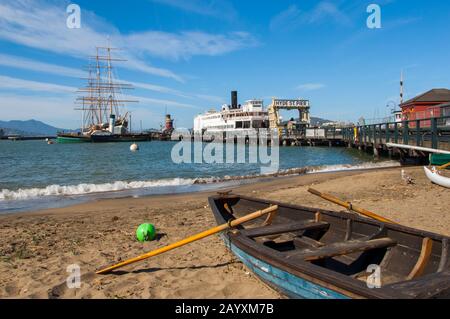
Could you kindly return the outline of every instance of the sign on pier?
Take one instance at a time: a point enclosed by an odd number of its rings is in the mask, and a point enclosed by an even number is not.
[[[310,107],[310,103],[309,100],[293,99],[274,99],[273,102],[273,106],[277,107],[278,108],[287,108],[291,107],[295,108],[302,107]]]

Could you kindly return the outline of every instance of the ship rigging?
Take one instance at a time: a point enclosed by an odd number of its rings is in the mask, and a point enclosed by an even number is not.
[[[96,47],[96,55],[89,58],[87,83],[86,86],[81,88],[76,92],[80,94],[76,100],[76,104],[81,106],[74,109],[82,112],[80,133],[58,134],[58,142],[62,143],[73,142],[107,142],[126,141],[149,140],[151,136],[142,133],[138,134],[132,134],[129,129],[130,120],[129,115],[125,108],[128,103],[136,103],[139,101],[126,98],[124,91],[135,89],[130,83],[124,83],[116,81],[115,70],[112,62],[125,62],[125,60],[118,58],[112,56],[112,52],[119,49],[108,47]]]

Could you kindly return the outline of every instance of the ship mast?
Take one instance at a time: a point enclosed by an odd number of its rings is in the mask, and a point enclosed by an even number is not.
[[[107,64],[108,76],[108,83],[109,87],[112,87],[113,83],[112,84],[112,79],[111,60],[111,50],[108,46],[107,50],[108,54]],[[111,95],[109,96],[110,112],[110,116],[114,116],[113,107],[113,96]],[[114,92],[110,92],[111,94]]]
[[[400,88],[400,105],[403,104],[404,100],[404,83],[403,74],[403,70],[401,71]]]
[[[127,130],[128,128],[128,122],[125,115],[120,115],[119,106],[124,107],[126,103],[139,102],[137,101],[120,98],[123,91],[133,89],[132,85],[115,81],[112,62],[114,61],[121,62],[125,60],[112,57],[111,51],[119,49],[108,47],[96,47],[96,56],[90,58],[88,69],[89,74],[86,86],[78,90],[82,95],[77,98],[77,103],[82,105],[81,109],[83,113],[82,134],[86,131],[91,133],[99,130],[114,133],[114,128],[116,124]],[[93,73],[94,69],[96,73],[94,77]]]
[[[97,79],[96,87],[98,91],[97,93],[98,95],[97,103],[98,103],[99,116],[100,122],[99,124],[102,124],[103,119],[102,114],[101,91],[100,87],[101,75],[100,65],[99,54],[99,49],[97,46],[96,51],[96,72],[97,76],[96,81]]]

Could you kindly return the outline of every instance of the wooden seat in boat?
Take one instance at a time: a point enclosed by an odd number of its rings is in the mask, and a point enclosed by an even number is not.
[[[316,248],[322,247],[326,245],[325,244],[321,242],[308,237],[300,236],[302,237],[295,237],[293,240],[294,246],[297,248],[302,249],[306,247],[307,248],[311,247]]]
[[[286,254],[286,258],[299,258],[306,261],[315,261],[323,259],[346,255],[359,252],[363,252],[376,249],[388,248],[396,245],[397,243],[393,239],[387,238],[379,238],[381,239],[366,240],[368,241],[361,240],[357,240],[341,242],[319,247],[315,248],[310,248],[299,250]]]
[[[312,238],[303,236],[299,236],[294,238],[293,241],[294,246],[299,249],[312,248],[317,248],[325,246],[326,244],[322,242],[316,240]],[[359,241],[367,241],[375,239],[382,238],[386,236],[386,230],[385,225],[378,230],[378,231],[373,234],[372,235],[356,239]],[[350,240],[351,239],[346,239],[346,241]]]
[[[252,238],[268,236],[276,235],[285,233],[302,231],[319,230],[326,230],[330,227],[330,223],[322,222],[305,221],[301,222],[273,225],[267,226],[249,229],[242,230],[241,233],[246,236]]]

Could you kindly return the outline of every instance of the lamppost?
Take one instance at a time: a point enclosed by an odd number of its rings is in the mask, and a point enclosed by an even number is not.
[[[386,106],[390,111],[391,116],[389,117],[394,116],[394,120],[395,120],[395,116],[397,105],[397,103],[395,101],[392,100],[388,101],[388,102]]]

